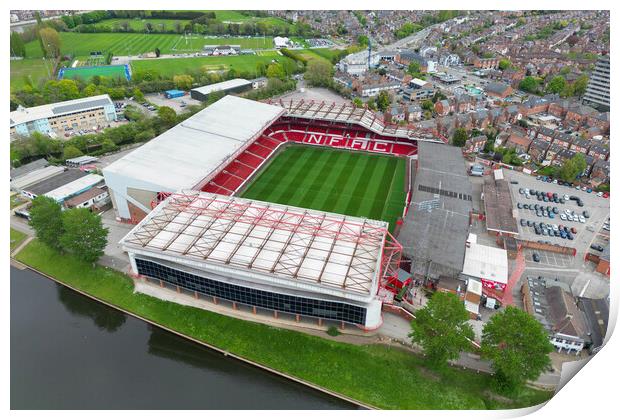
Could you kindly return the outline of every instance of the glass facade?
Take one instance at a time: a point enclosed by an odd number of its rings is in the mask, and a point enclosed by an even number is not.
[[[338,321],[364,325],[366,317],[366,308],[339,302],[326,301],[259,290],[226,283],[180,271],[152,261],[136,258],[135,262],[138,270],[138,274],[160,280],[170,284],[207,295],[262,308]]]

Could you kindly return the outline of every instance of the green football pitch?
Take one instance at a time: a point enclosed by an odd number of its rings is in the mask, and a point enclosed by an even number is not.
[[[310,146],[289,145],[268,164],[242,193],[242,197],[306,208],[385,221],[389,222],[390,232],[394,228],[397,218],[402,215],[406,197],[405,187],[406,163],[404,159],[390,156]]]
[[[109,77],[112,78],[126,78],[125,65],[108,65],[106,66],[98,66],[92,67],[88,66],[84,67],[80,67],[66,68],[62,70],[62,78],[68,79],[81,78],[86,81],[96,75]]]

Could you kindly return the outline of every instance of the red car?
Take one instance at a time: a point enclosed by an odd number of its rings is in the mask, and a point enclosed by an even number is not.
[[[603,195],[604,198],[609,198],[609,193],[605,192]]]
[[[577,229],[574,227],[572,227],[571,230],[572,233],[575,234],[577,233]]]

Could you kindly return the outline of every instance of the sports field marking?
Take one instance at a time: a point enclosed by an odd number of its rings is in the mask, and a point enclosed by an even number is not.
[[[265,166],[252,182],[240,193],[242,197],[300,207],[387,221],[393,230],[397,218],[401,216],[405,202],[404,181],[406,165],[404,159],[390,156],[319,147],[296,145],[288,145]]]

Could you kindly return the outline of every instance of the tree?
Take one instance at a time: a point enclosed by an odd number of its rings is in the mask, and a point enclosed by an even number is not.
[[[501,59],[498,64],[499,69],[503,71],[511,67],[512,63],[507,59]]]
[[[527,381],[536,379],[550,364],[550,359],[548,355],[553,349],[548,336],[540,323],[533,317],[524,311],[512,306],[507,306],[503,312],[499,312],[493,315],[483,330],[481,348],[482,356],[492,362],[498,384],[503,389],[515,389]]]
[[[426,99],[427,100],[423,100],[421,104],[421,108],[425,110],[430,111],[432,112],[434,109],[434,105],[432,100]]]
[[[558,75],[558,76],[553,77],[547,86],[547,92],[549,93],[558,94],[563,91],[566,85],[566,81],[563,76]]]
[[[573,84],[574,88],[574,95],[578,97],[581,97],[585,93],[589,80],[588,76],[584,74],[577,78]]]
[[[384,91],[381,91],[377,97],[377,106],[380,111],[385,112],[389,106],[391,102],[390,96],[389,95],[387,91],[383,90]]]
[[[563,181],[573,182],[577,176],[582,174],[586,168],[587,164],[585,158],[582,153],[578,153],[571,158],[565,161],[559,171],[559,176]]]
[[[140,89],[136,87],[136,89],[135,87],[132,94],[133,96],[135,101],[141,103],[145,101],[144,95]]]
[[[176,120],[177,116],[175,111],[171,108],[167,106],[160,106],[157,111],[158,117],[164,126],[170,127],[176,124]]]
[[[179,74],[181,75],[177,75],[173,76],[173,81],[175,85],[178,89],[187,90],[191,89],[192,85],[194,81],[193,77],[191,75],[183,74]]]
[[[73,145],[68,145],[64,148],[63,153],[63,157],[65,160],[75,158],[83,155],[83,152]]]
[[[26,57],[26,51],[24,42],[21,36],[18,32],[12,31],[10,37],[10,51],[12,57]]]
[[[363,107],[363,101],[358,97],[357,97],[353,99],[353,103],[356,108],[360,108]]]
[[[304,79],[313,86],[329,86],[332,82],[333,69],[332,65],[328,62],[324,60],[315,59],[309,61],[307,67],[306,71],[304,75]]]
[[[421,71],[421,67],[418,61],[411,61],[408,67],[408,68],[407,72],[412,75],[415,76],[419,75]]]
[[[267,68],[266,72],[266,76],[269,78],[273,78],[284,79],[285,75],[284,69],[283,68],[280,64],[276,63],[271,63]]]
[[[357,43],[361,46],[368,46],[369,40],[369,38],[365,35],[359,35],[357,39]]]
[[[428,302],[427,306],[415,312],[415,318],[411,323],[412,331],[409,335],[413,342],[422,346],[427,357],[434,364],[438,365],[443,364],[458,357],[459,353],[470,346],[468,339],[473,339],[474,335],[472,328],[468,323],[469,315],[460,299],[454,294],[436,291]]]
[[[536,78],[532,76],[526,76],[519,84],[519,89],[532,93],[536,93],[538,89],[539,84],[539,80]]]
[[[52,28],[47,27],[43,28],[39,31],[39,35],[41,40],[43,51],[46,57],[52,58],[56,58],[60,56],[61,44],[61,39],[57,31]]]
[[[65,211],[62,215],[62,223],[64,228],[64,232],[60,237],[60,243],[64,249],[73,254],[83,261],[94,264],[103,253],[104,249],[107,244],[107,239],[108,229],[103,227],[100,216],[92,213],[88,208],[74,208]]]
[[[62,218],[62,210],[59,204],[52,198],[44,196],[37,196],[32,202],[30,213],[31,219],[29,223],[34,230],[37,238],[45,244],[57,250],[61,249],[61,245],[59,239],[64,232]]]
[[[468,134],[466,129],[461,127],[456,129],[453,135],[453,145],[459,147],[463,147],[465,144],[468,138]]]

